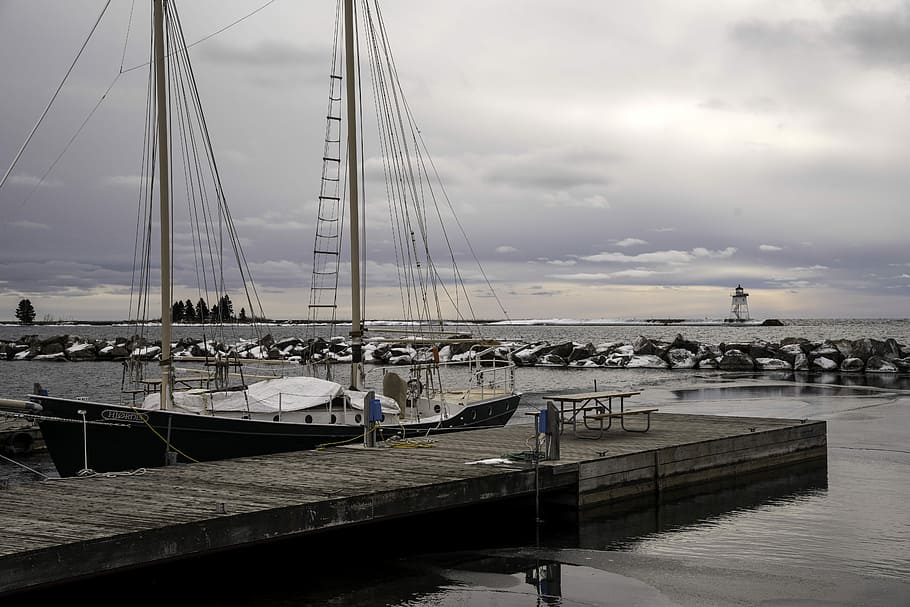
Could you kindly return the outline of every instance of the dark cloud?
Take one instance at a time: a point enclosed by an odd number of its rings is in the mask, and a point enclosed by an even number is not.
[[[908,293],[906,239],[910,116],[900,78],[909,58],[908,2],[875,9],[838,2],[799,6],[742,2],[732,11],[707,3],[646,2],[566,8],[552,3],[531,1],[519,16],[510,4],[468,0],[458,3],[391,3],[384,7],[406,93],[446,188],[447,199],[436,200],[452,234],[463,226],[472,245],[451,244],[458,260],[478,256],[511,310],[531,299],[533,314],[560,316],[567,305],[595,318],[605,312],[597,288],[634,286],[622,299],[634,312],[647,308],[650,287],[729,289],[741,282],[750,289],[828,291],[813,314],[825,314],[831,302],[865,312],[873,299],[882,311],[898,309],[894,302]],[[267,313],[297,317],[310,279],[314,203],[320,187],[333,3],[276,3],[210,38],[257,7],[246,2],[193,0],[180,6],[193,61],[224,188]],[[51,165],[113,79],[122,58],[130,3],[112,3],[100,30],[0,195],[0,302],[5,307],[18,294],[119,293],[129,289],[145,106],[146,69],[124,73],[58,164]],[[65,3],[31,2],[4,5],[0,29],[0,70],[8,79],[0,105],[0,168],[5,170],[51,95],[101,7],[94,1],[72,0]],[[383,285],[394,283],[394,251],[386,236],[371,230],[389,214],[370,201],[366,214],[370,278]],[[127,68],[147,62],[146,11],[135,11],[125,55]],[[177,228],[176,281],[189,286],[194,274],[184,229]],[[387,183],[373,152],[366,150],[366,191],[381,198]],[[446,208],[449,200],[459,214],[457,225]]]
[[[862,10],[842,17],[834,24],[833,31],[835,39],[849,46],[860,59],[870,64],[890,67],[899,66],[904,67],[910,64],[910,3],[905,2],[888,11],[883,10],[875,11]]]

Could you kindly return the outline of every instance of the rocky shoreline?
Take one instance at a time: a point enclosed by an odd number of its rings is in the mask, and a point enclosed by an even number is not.
[[[465,341],[415,349],[406,343],[368,343],[364,345],[364,361],[369,364],[402,365],[438,358],[441,362],[465,363],[475,359],[491,363],[510,360],[520,366],[682,369],[706,369],[732,371],[835,371],[857,373],[910,373],[910,347],[893,339],[846,339],[815,341],[791,336],[774,343],[760,340],[738,343],[707,344],[686,339],[679,333],[673,341],[654,340],[641,335],[630,343],[618,341],[599,344],[572,342],[507,342],[494,346],[462,336]],[[27,335],[13,341],[0,341],[0,361],[122,361],[133,355],[154,361],[160,354],[160,344],[136,336],[97,340],[77,336],[61,335],[45,338]],[[277,341],[268,335],[261,339],[230,344],[183,339],[172,345],[172,357],[230,356],[250,360],[325,361],[350,362],[351,345],[342,338],[308,340],[290,338]]]

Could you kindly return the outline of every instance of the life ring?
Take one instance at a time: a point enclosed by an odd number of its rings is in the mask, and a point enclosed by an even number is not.
[[[416,400],[422,394],[423,390],[423,386],[419,379],[413,378],[407,381],[407,396],[408,400]]]

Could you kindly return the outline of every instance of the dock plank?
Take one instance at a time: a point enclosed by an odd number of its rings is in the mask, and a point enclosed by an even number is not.
[[[143,473],[102,475],[28,483],[1,490],[0,533],[0,595],[91,574],[225,549],[237,548],[264,540],[301,536],[314,531],[535,494],[567,496],[579,509],[687,483],[704,482],[747,471],[826,456],[826,423],[816,421],[653,413],[651,430],[643,435],[613,430],[560,435],[560,460],[539,462],[537,478],[532,460],[514,459],[505,464],[488,465],[471,462],[529,453],[535,446],[533,423],[436,436],[427,447],[402,448],[349,445],[325,449],[149,469]],[[60,562],[73,562],[66,568],[52,566]]]

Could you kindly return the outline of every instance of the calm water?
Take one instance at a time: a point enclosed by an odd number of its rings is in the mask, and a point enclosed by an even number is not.
[[[597,512],[575,521],[548,511],[537,526],[525,503],[476,512],[458,527],[446,515],[390,526],[375,536],[334,536],[314,545],[292,544],[181,569],[139,574],[125,583],[141,583],[152,596],[168,597],[172,579],[204,574],[210,581],[194,600],[203,604],[260,605],[398,605],[763,605],[767,606],[910,605],[910,377],[900,375],[871,381],[838,375],[760,376],[692,371],[521,369],[517,377],[527,407],[540,406],[545,391],[617,387],[642,390],[636,404],[653,404],[668,412],[823,419],[828,427],[828,465],[747,479],[708,493],[638,507],[630,512]],[[526,340],[628,341],[640,334],[667,340],[681,332],[686,338],[715,343],[757,338],[774,341],[784,337],[830,338],[893,337],[903,344],[910,342],[909,321],[808,321],[783,327],[520,327]],[[37,380],[56,393],[81,390],[96,381],[119,389],[118,365],[95,363],[0,363],[0,396],[14,396]],[[122,592],[116,585],[95,583],[79,590],[89,594]],[[528,423],[520,410],[513,423]],[[224,577],[225,570],[250,574]],[[37,455],[30,463],[47,466]],[[88,335],[80,326],[69,332]]]

